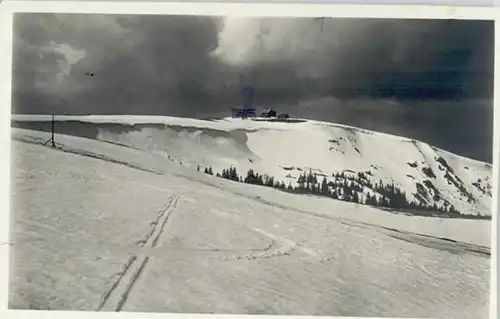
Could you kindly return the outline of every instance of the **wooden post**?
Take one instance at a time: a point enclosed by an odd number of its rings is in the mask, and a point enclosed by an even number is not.
[[[52,147],[55,148],[54,133],[55,125],[54,114],[52,114],[52,134],[51,139],[52,143]]]

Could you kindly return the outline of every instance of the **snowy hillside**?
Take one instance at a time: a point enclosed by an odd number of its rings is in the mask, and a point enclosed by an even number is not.
[[[205,174],[166,159],[163,155],[85,138],[56,135],[56,149],[41,145],[50,137],[49,133],[13,128],[12,154],[11,271],[9,308],[30,309],[253,314],[352,316],[487,318],[489,306],[490,251],[489,247],[490,221],[415,217],[393,214],[376,208],[319,197],[298,195],[263,187],[233,182]],[[254,124],[223,121],[213,125],[241,126]],[[229,139],[214,137],[215,144],[227,145]]]
[[[346,193],[345,184],[356,190],[356,202],[375,204],[385,201],[395,203],[396,199],[387,194],[387,188],[396,189],[396,194],[406,202],[404,206],[385,205],[394,208],[420,209],[425,208],[435,214],[445,215],[452,211],[470,215],[491,216],[492,165],[459,156],[419,141],[342,125],[313,121],[298,121],[294,123],[284,123],[235,119],[205,120],[165,117],[135,116],[57,116],[57,132],[81,136],[118,143],[168,156],[187,166],[204,170],[210,166],[214,174],[233,167],[244,177],[250,168],[262,176],[272,177],[276,184],[304,188],[306,183],[301,175],[315,174],[314,183],[318,189],[323,181],[329,184],[329,192],[336,198],[353,201]],[[14,116],[15,125],[22,127],[49,130],[50,126],[48,122],[50,117],[33,115]]]

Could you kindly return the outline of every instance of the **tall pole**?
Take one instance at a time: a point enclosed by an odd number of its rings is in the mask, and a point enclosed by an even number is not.
[[[54,113],[52,113],[52,136],[51,134],[52,147],[55,148],[54,134],[55,126]]]
[[[323,27],[324,19],[328,17],[316,17],[318,18],[314,18],[314,20],[320,20],[320,30],[323,31]]]

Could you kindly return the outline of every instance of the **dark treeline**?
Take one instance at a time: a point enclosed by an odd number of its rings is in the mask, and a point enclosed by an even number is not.
[[[296,182],[297,186],[277,180],[273,177],[265,174],[260,174],[251,169],[244,175],[240,175],[235,167],[232,166],[227,169],[223,169],[221,173],[216,173],[215,176],[232,181],[275,188],[284,191],[294,193],[328,197],[337,200],[391,209],[396,209],[408,211],[412,211],[418,214],[429,215],[440,213],[440,216],[476,218],[484,218],[481,216],[471,216],[461,214],[453,205],[446,203],[440,206],[435,203],[431,205],[418,201],[408,201],[406,193],[392,183],[385,184],[381,181],[375,183],[364,173],[360,172],[356,174],[336,173],[332,175],[332,180],[328,181],[326,176],[319,176],[311,171],[301,173]],[[211,167],[204,168],[205,174],[214,175]]]

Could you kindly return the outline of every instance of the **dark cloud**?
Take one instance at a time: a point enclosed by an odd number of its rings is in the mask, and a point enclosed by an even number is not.
[[[493,24],[489,21],[404,20],[324,20],[323,31],[319,32],[319,22],[308,20],[295,21],[293,32],[297,36],[282,41],[300,42],[287,52],[277,51],[274,59],[270,58],[272,49],[263,49],[262,60],[271,59],[273,65],[283,65],[281,77],[277,74],[269,75],[278,68],[260,70],[262,85],[266,88],[265,79],[274,78],[266,82],[274,82],[278,76],[281,81],[293,82],[293,89],[301,89],[301,95],[309,93],[320,93],[348,99],[363,97],[395,97],[401,99],[411,99],[440,100],[472,98],[492,98]],[[273,46],[273,42],[279,42],[282,32],[275,37],[271,37],[264,45]],[[266,21],[271,29],[282,21]],[[291,64],[296,76],[290,76]],[[313,84],[303,86],[308,82]]]
[[[276,106],[298,116],[335,121],[418,138],[464,155],[491,161],[493,73],[493,21],[328,19],[322,21],[311,19],[229,19],[195,16],[159,16],[48,14],[16,14],[14,23],[13,112],[21,113],[110,114],[143,114],[206,117],[226,114],[227,107],[241,104],[241,82],[248,83],[255,75],[256,106]]]

